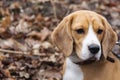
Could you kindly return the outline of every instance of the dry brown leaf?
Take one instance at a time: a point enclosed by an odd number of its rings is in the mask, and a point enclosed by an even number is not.
[[[32,54],[37,55],[39,55],[40,52],[39,51],[41,43],[39,40],[34,40],[30,38],[26,38],[25,41],[26,45],[27,43],[28,48],[31,48]]]
[[[10,15],[9,10],[8,8],[3,9],[5,8],[0,8],[0,14],[3,16],[9,16]]]
[[[59,80],[61,78],[61,74],[60,73],[53,70],[50,70],[46,71],[48,70],[43,71],[45,70],[40,70],[38,73],[39,76],[45,76],[43,78],[47,78],[45,77],[51,78],[55,78]],[[45,79],[41,79],[43,80]]]
[[[42,31],[41,29],[41,32],[33,31],[27,35],[27,36],[36,38],[42,41],[44,41],[51,33],[51,31],[44,27]]]
[[[41,41],[44,41],[51,33],[50,29],[49,31],[48,28],[44,27],[42,31],[41,29]]]
[[[29,78],[31,76],[29,74],[23,71],[23,72],[18,73],[20,74],[20,78],[21,77]]]
[[[4,59],[4,55],[0,52],[0,61]]]
[[[38,3],[43,2],[43,3],[48,1],[50,0],[37,0],[33,1],[35,0],[29,0],[33,3]]]
[[[19,2],[15,2],[10,5],[10,9],[21,8],[21,6]]]
[[[44,42],[43,43],[42,41],[41,46],[46,49],[51,48],[53,47],[51,43],[47,41]]]
[[[40,14],[38,14],[35,19],[35,23],[37,23],[43,20],[43,16]]]
[[[40,44],[37,44],[33,45],[33,49],[32,47],[33,51],[32,54],[37,55],[41,54],[40,53],[39,51],[40,47]]]
[[[15,33],[27,33],[31,31],[31,27],[30,26],[25,20],[21,19],[19,22],[19,23],[16,27],[14,32],[11,33],[17,32]]]
[[[39,40],[35,40],[30,38],[26,38],[25,41],[25,43],[29,46],[27,47],[31,47],[32,49],[33,45],[37,44],[41,44],[41,43]]]
[[[10,26],[11,22],[11,17],[9,16],[7,16],[1,19],[3,20],[0,22],[1,26],[0,24],[0,33],[1,33],[5,32],[8,27]]]
[[[2,40],[1,38],[0,43],[0,47],[3,48],[11,49],[11,48],[15,50],[18,50],[27,52],[28,50],[28,48],[24,45],[13,39]]]
[[[7,69],[5,70],[4,71],[4,75],[7,77],[11,77],[10,71]]]
[[[23,19],[26,21],[32,22],[33,25],[33,20],[35,19],[35,15],[30,16],[26,14],[23,13],[20,15],[22,18]]]
[[[36,38],[40,40],[41,38],[41,33],[36,31],[33,31],[29,33],[28,32],[27,36],[30,37]]]

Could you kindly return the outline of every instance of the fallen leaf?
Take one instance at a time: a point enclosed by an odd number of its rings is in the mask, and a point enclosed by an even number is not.
[[[27,35],[27,36],[39,39],[39,40],[44,41],[47,37],[48,39],[48,37],[51,33],[51,31],[46,28],[42,28],[44,29],[40,31],[42,32],[33,31]]]
[[[42,41],[41,46],[46,49],[51,48],[52,48],[52,44],[50,42],[46,41],[44,42],[43,43]]]
[[[10,26],[11,22],[11,17],[9,16],[7,16],[1,19],[3,20],[0,22],[1,23],[0,28],[0,33],[4,33],[9,26]]]
[[[19,33],[25,33],[23,34],[30,32],[31,30],[31,26],[24,20],[22,19],[18,22],[20,23],[16,26],[15,30],[16,34]],[[14,33],[14,32],[13,31],[13,33]]]
[[[27,73],[23,71],[23,72],[18,73],[20,74],[20,77],[25,77],[26,79],[30,77],[31,76]]]
[[[24,45],[13,39],[2,40],[1,38],[0,43],[0,47],[4,49],[10,49],[19,50],[25,52],[29,51],[28,50],[27,46]]]

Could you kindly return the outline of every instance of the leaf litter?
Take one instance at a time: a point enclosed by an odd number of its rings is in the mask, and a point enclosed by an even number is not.
[[[52,32],[57,25],[63,18],[64,17],[74,11],[84,9],[95,11],[104,16],[105,16],[116,32],[117,32],[119,40],[120,42],[120,4],[119,6],[120,2],[119,0],[104,0],[106,1],[100,0],[50,0],[4,0],[0,1],[0,53],[0,79],[3,80],[62,80],[62,67],[64,60],[64,56],[52,43],[50,36]],[[115,46],[114,50],[118,55],[120,50],[119,46]]]

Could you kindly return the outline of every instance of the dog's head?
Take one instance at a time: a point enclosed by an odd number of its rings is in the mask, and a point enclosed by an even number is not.
[[[115,32],[113,30],[110,25],[104,17],[94,12],[85,10],[80,10],[82,11],[77,11],[69,15],[63,19],[53,32],[52,35],[52,39],[55,44],[65,55],[65,56],[69,56],[73,53],[77,54],[77,55],[81,61],[84,61],[89,59],[93,57],[95,57],[98,61],[103,53],[105,58],[106,58],[108,54],[111,50],[115,44],[116,40],[117,42],[117,37]]]

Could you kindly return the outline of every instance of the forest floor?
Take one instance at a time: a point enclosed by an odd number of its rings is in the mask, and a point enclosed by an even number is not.
[[[112,25],[113,29],[117,32],[119,40],[120,40],[120,1],[118,0],[0,0],[0,80],[61,80],[62,76],[61,75],[62,67],[64,60],[64,56],[62,52],[61,52],[54,46],[53,45],[51,41],[50,36],[52,32],[57,25],[63,18],[64,17],[72,12],[79,10],[91,10],[96,12],[102,15],[107,18],[108,22]],[[119,53],[120,51],[119,47],[116,47],[115,50],[116,53]]]

